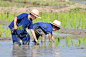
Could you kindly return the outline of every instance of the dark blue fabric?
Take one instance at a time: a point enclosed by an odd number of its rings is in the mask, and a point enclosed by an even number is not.
[[[39,26],[44,30],[45,34],[51,33],[52,35],[52,25],[50,23],[38,22],[39,23],[34,23],[33,26],[36,28],[40,27]],[[36,26],[34,26],[34,25],[35,25]]]
[[[22,25],[22,30],[17,30],[19,29],[12,31],[12,27],[13,29],[14,27],[14,19],[8,27],[11,29],[11,31],[13,42],[18,42],[18,38],[19,38],[24,41],[28,41],[30,40],[30,35],[27,33],[26,28],[31,29],[33,29],[33,25],[32,20],[29,20],[28,18],[28,14],[27,13],[23,13],[17,16],[18,19],[17,20],[17,27]],[[20,34],[24,34],[26,36],[22,37],[19,37]],[[27,39],[28,39],[29,40],[27,40]]]
[[[27,33],[25,29],[28,27],[28,29],[33,29],[33,25],[32,20],[29,20],[28,18],[28,14],[27,13],[23,13],[17,16],[18,19],[17,20],[17,26],[21,26],[22,24],[22,30],[17,30],[17,32],[18,34],[23,33]],[[8,27],[11,29],[14,28],[14,19]]]
[[[24,37],[19,37],[19,35],[18,35],[16,30],[12,31],[11,29],[12,38],[13,42],[18,42],[18,39],[21,39],[23,41],[30,41],[30,36],[27,32]]]

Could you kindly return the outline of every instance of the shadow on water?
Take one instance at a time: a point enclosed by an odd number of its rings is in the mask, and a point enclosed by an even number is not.
[[[40,42],[42,41],[39,41],[40,45],[34,45],[34,44],[31,40],[30,45],[23,45],[17,46],[13,46],[11,41],[0,41],[0,49],[1,53],[0,51],[0,57],[66,57],[64,56],[69,57],[81,57],[85,56],[86,57],[86,46],[80,45],[82,46],[78,46],[77,40],[72,40],[76,43],[73,43],[76,45],[72,45],[71,41],[68,43],[70,43],[69,46],[67,46],[65,40],[64,39],[62,40],[59,42],[58,41],[56,46],[55,43],[51,42],[50,43],[47,39],[46,42],[42,43]]]

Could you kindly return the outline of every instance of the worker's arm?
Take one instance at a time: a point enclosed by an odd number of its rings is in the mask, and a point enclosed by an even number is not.
[[[33,29],[30,29],[33,36],[37,44],[39,44],[39,43],[36,37],[35,33]]]
[[[49,41],[53,41],[54,43],[54,37],[51,33],[47,34],[49,35]]]
[[[17,19],[19,18],[15,17],[14,20],[14,29],[17,29]]]

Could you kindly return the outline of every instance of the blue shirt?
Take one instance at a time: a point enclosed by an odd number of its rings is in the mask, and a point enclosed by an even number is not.
[[[35,28],[39,27],[39,26],[43,29],[45,34],[51,33],[52,35],[52,25],[50,23],[38,22],[39,23],[34,23],[35,26],[36,24]]]
[[[33,25],[32,20],[29,20],[28,18],[28,14],[27,13],[23,13],[17,16],[18,19],[17,20],[17,26],[21,26],[22,24],[22,30],[17,30],[18,33],[26,33],[26,30],[25,30],[28,26],[28,29],[33,29]],[[14,28],[14,19],[8,27],[11,29]]]

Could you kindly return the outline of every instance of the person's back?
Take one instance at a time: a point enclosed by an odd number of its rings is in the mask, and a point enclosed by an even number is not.
[[[39,36],[42,36],[41,40],[42,38],[46,38],[46,34],[50,35],[49,36],[49,40],[51,41],[52,39],[54,42],[54,36],[53,38],[52,31],[54,31],[59,30],[61,25],[61,22],[57,20],[56,20],[52,23],[48,23],[42,22],[34,23],[33,28],[35,32],[37,40],[38,40]],[[42,40],[45,41],[45,40],[46,39]],[[32,41],[35,42],[35,41],[36,40]]]
[[[37,22],[39,23],[34,23],[33,26],[34,29],[36,29],[40,27],[44,32],[46,34],[51,33],[52,35],[52,25],[49,23],[41,22]]]

